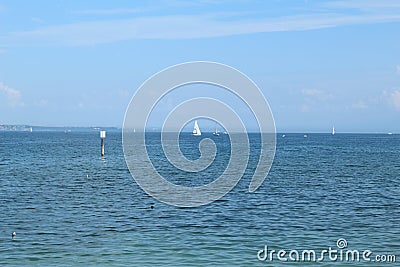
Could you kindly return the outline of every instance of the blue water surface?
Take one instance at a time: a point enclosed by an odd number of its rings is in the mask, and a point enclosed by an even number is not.
[[[211,204],[196,208],[180,208],[161,203],[149,196],[139,187],[131,176],[125,163],[120,132],[107,133],[105,158],[100,157],[100,140],[97,132],[0,132],[0,266],[300,266],[395,266],[395,263],[329,261],[326,257],[323,262],[282,262],[277,259],[258,260],[257,253],[267,245],[269,250],[307,250],[338,249],[336,242],[341,237],[347,241],[347,249],[372,250],[371,260],[377,254],[397,256],[397,265],[400,259],[400,135],[358,134],[309,134],[307,139],[301,134],[278,135],[276,155],[271,171],[261,187],[254,193],[248,193],[248,187],[260,153],[259,134],[250,134],[251,155],[247,171],[236,187],[221,199]],[[219,176],[227,165],[230,149],[229,136],[214,137],[206,133],[202,136],[214,139],[218,152],[214,163],[201,174],[188,174],[176,169],[165,159],[160,143],[160,134],[147,134],[147,144],[150,157],[160,173],[172,182],[188,186],[207,184]],[[193,160],[199,157],[198,139],[182,132],[180,142],[182,153]],[[13,230],[18,234],[15,238],[10,237]]]

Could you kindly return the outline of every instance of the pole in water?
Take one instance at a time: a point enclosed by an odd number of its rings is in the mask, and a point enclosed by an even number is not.
[[[101,156],[103,157],[105,153],[104,144],[104,140],[106,136],[106,131],[100,131],[101,145]]]

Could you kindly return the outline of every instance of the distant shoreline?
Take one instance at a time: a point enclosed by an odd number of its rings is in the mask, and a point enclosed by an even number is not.
[[[90,127],[82,127],[76,126],[72,127],[64,126],[44,126],[24,125],[0,125],[0,131],[6,131],[11,132],[9,131],[20,132],[40,131],[42,132],[46,131],[47,132],[63,132],[68,131],[66,132],[72,131],[76,132],[81,131],[98,131],[102,130],[111,131],[120,131],[123,129],[116,127],[102,127],[98,126]]]
[[[103,130],[110,132],[122,132],[122,128],[116,127],[103,127],[99,126],[91,127],[82,127],[76,126],[72,127],[64,126],[44,126],[22,125],[0,125],[0,132],[63,132],[67,133],[76,132],[97,132]],[[282,137],[282,135],[293,134],[332,134],[328,132],[314,131],[279,131],[276,133],[277,137]],[[349,134],[366,134],[389,135],[396,135],[400,134],[400,133],[395,132],[338,132],[334,135]],[[146,132],[151,133],[160,133],[161,129],[154,128],[150,129],[147,129]],[[202,131],[207,134],[212,134],[212,131]],[[260,133],[257,131],[250,131],[247,133]],[[183,133],[190,133],[190,131],[183,131]],[[164,132],[168,133],[171,131],[166,131]]]

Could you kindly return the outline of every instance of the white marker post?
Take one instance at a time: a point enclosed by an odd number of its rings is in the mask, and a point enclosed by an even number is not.
[[[100,131],[101,145],[101,155],[103,158],[105,153],[104,144],[104,140],[106,136],[106,131]]]

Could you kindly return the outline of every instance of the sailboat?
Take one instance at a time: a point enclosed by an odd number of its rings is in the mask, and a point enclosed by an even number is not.
[[[215,131],[213,134],[215,136],[219,136],[220,134],[218,131],[218,130],[216,126]]]
[[[333,125],[332,130],[332,135],[335,135],[335,129]]]
[[[201,136],[201,132],[197,122],[197,120],[195,120],[194,127],[193,132],[192,130],[192,135],[195,136]]]

